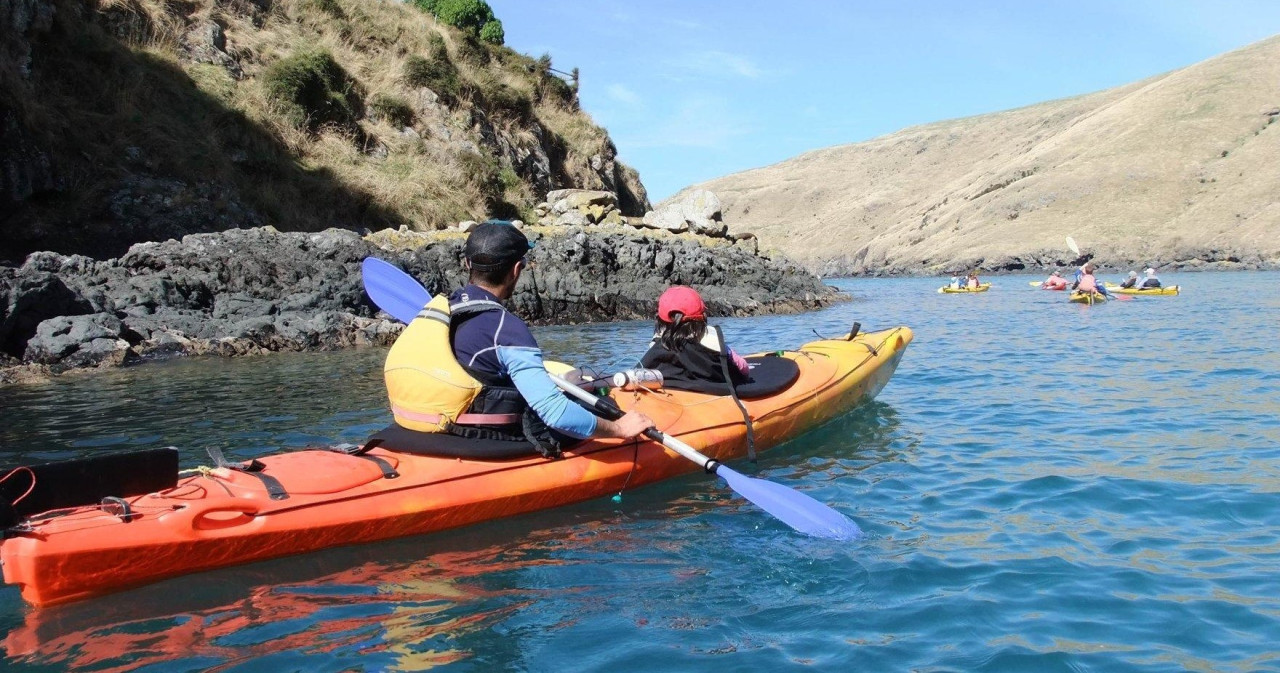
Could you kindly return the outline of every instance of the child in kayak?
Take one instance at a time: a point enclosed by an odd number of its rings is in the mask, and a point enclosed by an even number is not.
[[[948,286],[953,289],[960,289],[962,286],[960,278],[957,276],[952,276]]]
[[[725,374],[720,363],[720,352],[716,346],[705,341],[708,334],[705,306],[701,297],[694,289],[684,286],[673,286],[664,292],[659,300],[654,338],[649,349],[641,359],[640,366],[647,369],[656,369],[662,373],[664,380],[681,381],[694,380],[725,383]],[[728,375],[734,385],[747,382],[750,370],[747,362],[730,349],[726,349],[729,358]]]
[[[1138,273],[1135,271],[1130,271],[1127,279],[1120,283],[1120,288],[1126,289],[1135,287],[1138,281]]]
[[[1040,287],[1043,289],[1052,290],[1062,290],[1066,288],[1068,282],[1061,275],[1060,271],[1054,271],[1049,278],[1042,282]]]

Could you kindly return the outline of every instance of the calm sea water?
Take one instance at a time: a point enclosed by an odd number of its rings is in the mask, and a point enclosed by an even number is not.
[[[709,478],[693,475],[607,499],[439,534],[336,550],[181,578],[99,599],[42,611],[25,607],[12,587],[0,590],[1,668],[12,670],[280,671],[419,670],[620,671],[682,670],[1233,671],[1280,670],[1280,348],[1280,273],[1169,275],[1186,293],[1089,307],[1067,304],[1063,294],[1032,290],[1024,277],[997,277],[992,291],[979,295],[936,295],[940,279],[838,280],[857,300],[813,314],[720,321],[738,351],[776,348],[842,332],[856,319],[868,329],[905,324],[918,336],[879,400],[738,468],[804,491],[852,516],[869,534],[853,544],[800,537]],[[186,465],[208,464],[201,451],[213,445],[241,458],[314,443],[357,442],[388,421],[380,374],[382,350],[230,360],[190,359],[0,390],[2,462],[70,457],[106,449],[179,445]],[[537,331],[546,350],[567,360],[604,365],[638,355],[649,325],[629,323]]]

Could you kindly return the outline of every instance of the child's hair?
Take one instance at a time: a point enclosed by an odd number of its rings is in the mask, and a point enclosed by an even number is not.
[[[706,320],[695,319],[685,321],[682,313],[676,312],[671,316],[675,319],[670,323],[658,319],[655,324],[655,337],[662,346],[668,350],[675,351],[692,342],[697,343],[704,337],[707,326]]]

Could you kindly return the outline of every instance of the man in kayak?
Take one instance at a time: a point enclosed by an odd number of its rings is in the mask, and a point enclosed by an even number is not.
[[[1130,271],[1128,278],[1118,285],[1120,288],[1127,289],[1135,287],[1138,281],[1138,273],[1135,271]]]
[[[1140,288],[1158,288],[1162,287],[1161,281],[1159,279],[1154,268],[1147,268],[1144,273],[1145,277],[1138,286]]]
[[[570,400],[553,384],[544,367],[542,352],[525,322],[505,309],[500,303],[510,298],[524,269],[528,266],[529,241],[519,229],[508,224],[484,223],[472,229],[464,247],[465,265],[469,272],[469,283],[449,296],[454,353],[460,365],[484,386],[470,407],[471,414],[520,414],[520,422],[460,429],[453,433],[493,438],[530,439],[546,456],[557,457],[564,442],[593,436],[627,438],[639,435],[654,424],[647,416],[633,411],[614,421],[600,418]]]
[[[1067,285],[1067,281],[1062,277],[1060,272],[1055,270],[1041,285],[1041,289],[1052,290],[1061,290],[1065,289]]]

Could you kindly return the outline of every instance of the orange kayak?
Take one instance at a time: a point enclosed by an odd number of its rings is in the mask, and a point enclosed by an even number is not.
[[[189,573],[334,547],[432,532],[610,495],[624,489],[699,470],[699,466],[650,440],[591,439],[566,450],[562,460],[548,460],[538,456],[501,460],[479,460],[416,454],[377,446],[362,456],[327,450],[303,450],[259,458],[260,471],[250,473],[225,467],[204,468],[162,491],[127,497],[112,506],[82,506],[29,516],[7,531],[0,548],[4,583],[20,586],[23,598],[37,607],[85,598]],[[780,354],[798,365],[799,377],[783,390],[768,397],[742,400],[752,420],[757,450],[768,449],[837,417],[877,394],[886,385],[913,336],[911,329],[900,327],[848,338],[819,340]],[[743,414],[730,397],[671,390],[614,391],[610,393],[622,409],[639,409],[655,421],[658,428],[720,461],[746,455]]]

